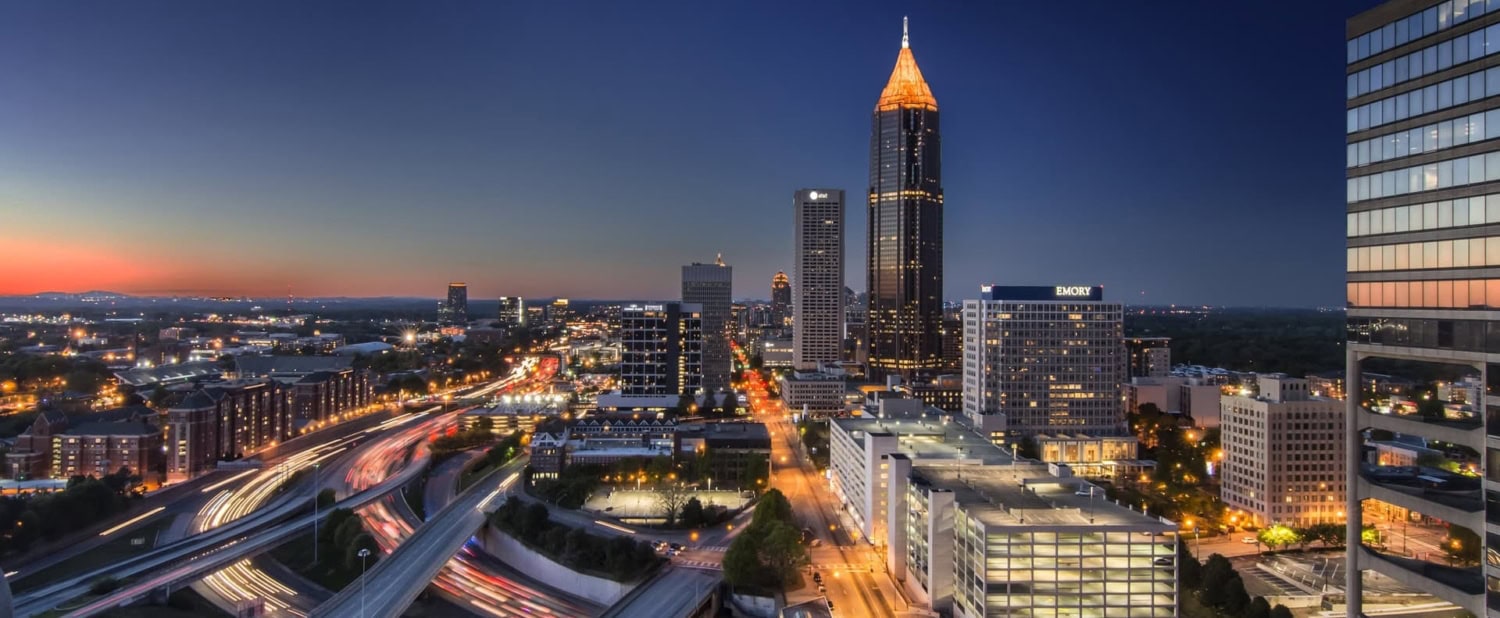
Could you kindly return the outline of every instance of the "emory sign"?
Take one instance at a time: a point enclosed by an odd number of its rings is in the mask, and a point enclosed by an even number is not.
[[[1057,297],[1088,297],[1092,295],[1093,291],[1092,286],[1056,286],[1054,292]]]

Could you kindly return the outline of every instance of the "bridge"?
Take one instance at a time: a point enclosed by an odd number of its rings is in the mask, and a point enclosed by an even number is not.
[[[695,618],[713,616],[717,609],[717,592],[722,578],[721,573],[715,571],[676,567],[668,565],[648,581],[643,582],[603,614],[600,618]]]
[[[286,520],[307,506],[308,495],[284,498],[274,505],[206,533],[192,536],[131,559],[28,592],[16,599],[15,615],[25,617],[45,612],[86,593],[95,581],[104,577],[123,579],[139,576],[143,577],[71,611],[70,616],[85,617],[138,601],[155,591],[193,580],[243,559],[269,549],[312,525],[314,514]],[[408,483],[425,470],[430,454],[426,446],[419,444],[410,462],[398,473],[382,483],[337,502],[333,508],[357,508],[378,499]]]
[[[314,617],[349,618],[369,616],[377,618],[398,618],[484,522],[487,513],[499,504],[499,497],[518,481],[528,459],[522,456],[482,478],[419,528],[392,553],[386,556],[358,581],[348,586],[313,612]]]

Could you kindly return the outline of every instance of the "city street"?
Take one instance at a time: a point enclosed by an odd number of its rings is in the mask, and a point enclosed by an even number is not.
[[[755,419],[766,424],[772,439],[772,485],[786,495],[798,520],[817,540],[817,546],[810,548],[811,566],[803,589],[787,591],[787,604],[794,604],[826,595],[833,605],[835,616],[903,616],[908,606],[884,568],[874,548],[854,541],[823,478],[803,455],[796,428],[780,400],[770,397],[763,380],[757,372],[748,371],[744,374],[748,399]],[[821,573],[826,593],[819,593],[817,585],[809,578],[812,572]],[[735,351],[740,363],[746,363],[742,350],[736,346]]]

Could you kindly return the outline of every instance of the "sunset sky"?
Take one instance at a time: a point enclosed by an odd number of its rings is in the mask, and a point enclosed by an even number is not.
[[[901,16],[910,14],[912,50],[943,111],[947,297],[961,300],[983,283],[1105,285],[1113,299],[1129,302],[1307,306],[1342,302],[1344,20],[1359,3],[921,3],[917,4],[771,3],[497,3],[107,2],[5,3],[0,12],[0,295],[97,289],[161,295],[439,296],[448,280],[466,280],[475,299],[507,294],[585,298],[672,298],[678,293],[679,265],[723,255],[736,269],[735,296],[764,298],[776,270],[791,270],[792,192],[802,186],[848,189],[848,283],[862,290],[870,112],[899,49]]]

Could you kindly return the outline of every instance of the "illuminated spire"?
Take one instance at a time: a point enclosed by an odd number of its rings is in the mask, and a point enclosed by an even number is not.
[[[937,103],[922,75],[909,46],[907,20],[904,16],[902,44],[895,67],[887,84],[882,92],[876,108],[877,112],[909,108],[918,108],[937,112]]]
[[[716,265],[721,267],[725,266],[725,265],[721,252],[716,255]]]

